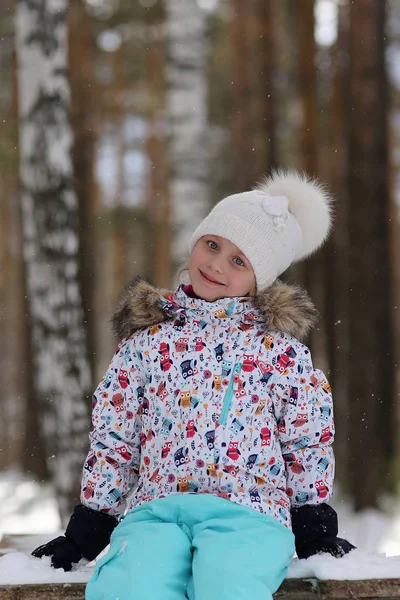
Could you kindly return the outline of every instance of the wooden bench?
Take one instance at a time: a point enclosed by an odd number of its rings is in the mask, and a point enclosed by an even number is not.
[[[277,600],[381,600],[400,600],[400,579],[345,581],[322,581],[315,579],[287,579],[273,597]],[[0,600],[84,600],[85,584],[39,584],[35,585],[20,585],[0,586]]]

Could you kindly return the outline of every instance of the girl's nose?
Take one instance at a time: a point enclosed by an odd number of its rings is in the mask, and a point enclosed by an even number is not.
[[[222,274],[223,272],[223,264],[222,260],[218,257],[219,258],[214,258],[214,259],[211,263],[211,268],[217,273]]]

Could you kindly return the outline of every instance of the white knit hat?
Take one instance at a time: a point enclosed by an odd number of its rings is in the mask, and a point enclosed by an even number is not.
[[[224,237],[237,246],[244,254],[250,263],[255,274],[258,292],[268,286],[294,262],[312,254],[327,238],[331,225],[331,196],[320,183],[304,174],[294,171],[277,171],[252,191],[232,195],[219,202],[195,230],[190,243],[190,251],[202,236],[209,234]]]

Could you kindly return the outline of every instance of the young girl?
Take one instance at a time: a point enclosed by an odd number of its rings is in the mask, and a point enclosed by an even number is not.
[[[325,502],[331,495],[334,466],[332,443],[334,431],[330,387],[323,374],[313,368],[309,349],[300,342],[315,320],[315,309],[304,292],[276,280],[292,263],[312,253],[324,242],[330,227],[330,197],[319,184],[295,173],[278,173],[253,191],[230,196],[218,203],[193,234],[188,269],[190,285],[181,285],[174,294],[137,280],[127,289],[114,318],[114,327],[122,342],[94,395],[91,445],[83,473],[81,505],[76,507],[65,535],[37,550],[35,556],[52,555],[53,566],[69,567],[83,556],[92,560],[107,544],[119,516],[126,514],[112,534],[109,552],[100,559],[86,590],[86,600],[245,600],[268,600],[281,583],[294,553],[294,542],[300,558],[323,550],[341,556],[353,546],[337,537],[336,514]]]

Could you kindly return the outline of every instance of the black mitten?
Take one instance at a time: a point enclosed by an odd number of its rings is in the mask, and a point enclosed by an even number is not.
[[[40,558],[44,556],[51,556],[51,565],[55,568],[61,568],[65,571],[71,571],[73,563],[77,563],[83,556],[81,552],[74,542],[70,541],[64,536],[60,536],[37,548],[32,553],[33,557]]]
[[[62,568],[66,571],[71,570],[73,563],[77,563],[83,557],[91,561],[108,545],[112,531],[118,523],[117,519],[112,516],[78,504],[75,508],[67,527],[65,534],[35,549],[31,554],[38,558],[45,556],[51,556],[51,563],[54,568]]]
[[[299,507],[292,508],[291,512],[292,518],[292,529],[295,536],[295,543],[297,555],[300,559],[307,558],[315,554],[321,553],[328,553],[337,558],[343,556],[355,548],[351,543],[344,539],[337,537],[338,531],[338,523],[336,511],[326,503],[316,505],[306,505]]]

